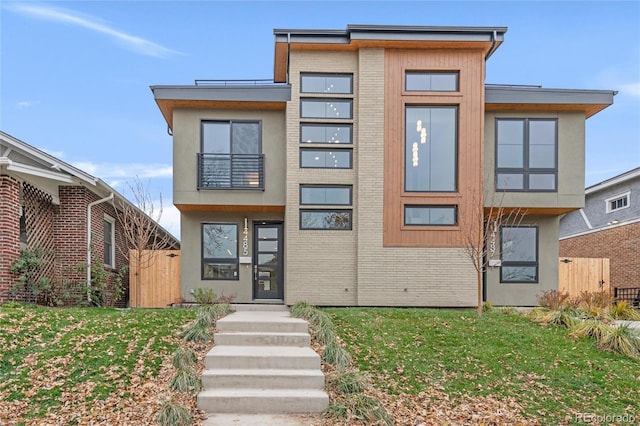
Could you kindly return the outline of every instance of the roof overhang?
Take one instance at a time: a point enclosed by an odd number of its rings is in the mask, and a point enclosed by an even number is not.
[[[379,25],[348,25],[345,30],[276,29],[275,28],[274,82],[287,82],[287,64],[290,50],[356,50],[362,48],[442,49],[477,49],[482,50],[487,58],[503,43],[507,27],[405,26]]]
[[[178,108],[188,108],[193,109],[204,108],[243,109],[285,109],[287,101],[291,100],[291,89],[289,85],[273,84],[269,85],[201,85],[179,86],[151,86],[154,97],[169,127],[173,129],[173,111]]]
[[[550,89],[538,87],[522,86],[516,86],[486,85],[485,90],[485,111],[577,111],[584,112],[585,118],[589,118],[612,104],[617,92],[609,90]]]

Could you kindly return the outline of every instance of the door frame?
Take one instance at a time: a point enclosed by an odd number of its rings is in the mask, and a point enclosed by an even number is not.
[[[284,221],[280,220],[258,220],[252,222],[253,235],[252,250],[252,300],[256,301],[265,300],[279,300],[284,301]],[[259,297],[259,291],[258,287],[259,281],[259,269],[258,256],[260,253],[258,249],[259,245],[259,230],[261,227],[270,228],[276,227],[278,230],[278,244],[276,252],[279,256],[276,266],[278,273],[278,277],[277,281],[278,287],[277,294],[273,297]]]

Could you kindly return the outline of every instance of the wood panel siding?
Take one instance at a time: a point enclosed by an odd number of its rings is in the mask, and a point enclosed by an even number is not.
[[[401,50],[387,49],[385,53],[385,98],[384,209],[384,245],[400,247],[463,247],[469,233],[475,233],[482,219],[477,206],[482,204],[482,175],[484,127],[484,50]],[[405,192],[404,174],[405,168],[405,109],[406,105],[443,106],[458,106],[457,141],[457,191],[452,193]],[[405,204],[420,205],[458,205],[458,226],[404,227],[404,208]],[[404,92],[404,73],[411,70],[424,71],[459,71],[459,92]]]
[[[181,251],[177,250],[144,250],[139,259],[136,250],[130,250],[129,257],[130,306],[142,308],[162,308],[181,301],[180,290],[180,258]],[[138,264],[138,258],[141,262],[140,268]]]
[[[585,113],[585,118],[589,118],[609,106],[605,104],[508,104],[489,103],[485,104],[485,111],[501,111],[536,112],[556,112],[581,111]]]

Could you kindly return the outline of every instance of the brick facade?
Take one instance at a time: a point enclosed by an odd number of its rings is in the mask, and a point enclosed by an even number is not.
[[[87,226],[87,210],[88,204],[101,198],[85,187],[79,186],[60,186],[58,190],[59,205],[54,204],[51,196],[26,183],[22,185],[14,178],[0,175],[0,303],[12,299],[11,289],[16,281],[15,275],[10,273],[11,264],[20,256],[20,206],[25,209],[27,236],[27,242],[23,247],[28,249],[43,248],[45,260],[41,269],[43,277],[49,278],[59,302],[63,304],[74,304],[86,300]],[[109,201],[92,207],[92,236],[95,246],[93,254],[100,262],[104,262],[104,222],[105,214],[117,220],[113,203]],[[119,269],[129,263],[125,251],[116,247],[116,269],[108,269],[106,304],[113,304],[112,290]],[[128,282],[125,282],[125,293],[118,304],[125,305],[128,298]],[[121,228],[116,223],[116,234],[121,233]],[[116,235],[116,245],[123,240]]]
[[[640,222],[619,226],[571,238],[560,240],[560,256],[573,257],[601,257],[610,259],[610,278],[612,287],[625,288],[640,287]]]
[[[20,186],[18,181],[10,176],[0,175],[0,302],[4,302],[8,300],[15,280],[15,275],[10,272],[11,264],[20,256]]]

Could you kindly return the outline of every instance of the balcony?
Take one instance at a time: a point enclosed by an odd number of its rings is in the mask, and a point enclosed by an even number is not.
[[[264,154],[217,154],[199,153],[197,159],[198,180],[197,184],[199,189],[239,189],[264,190]]]

